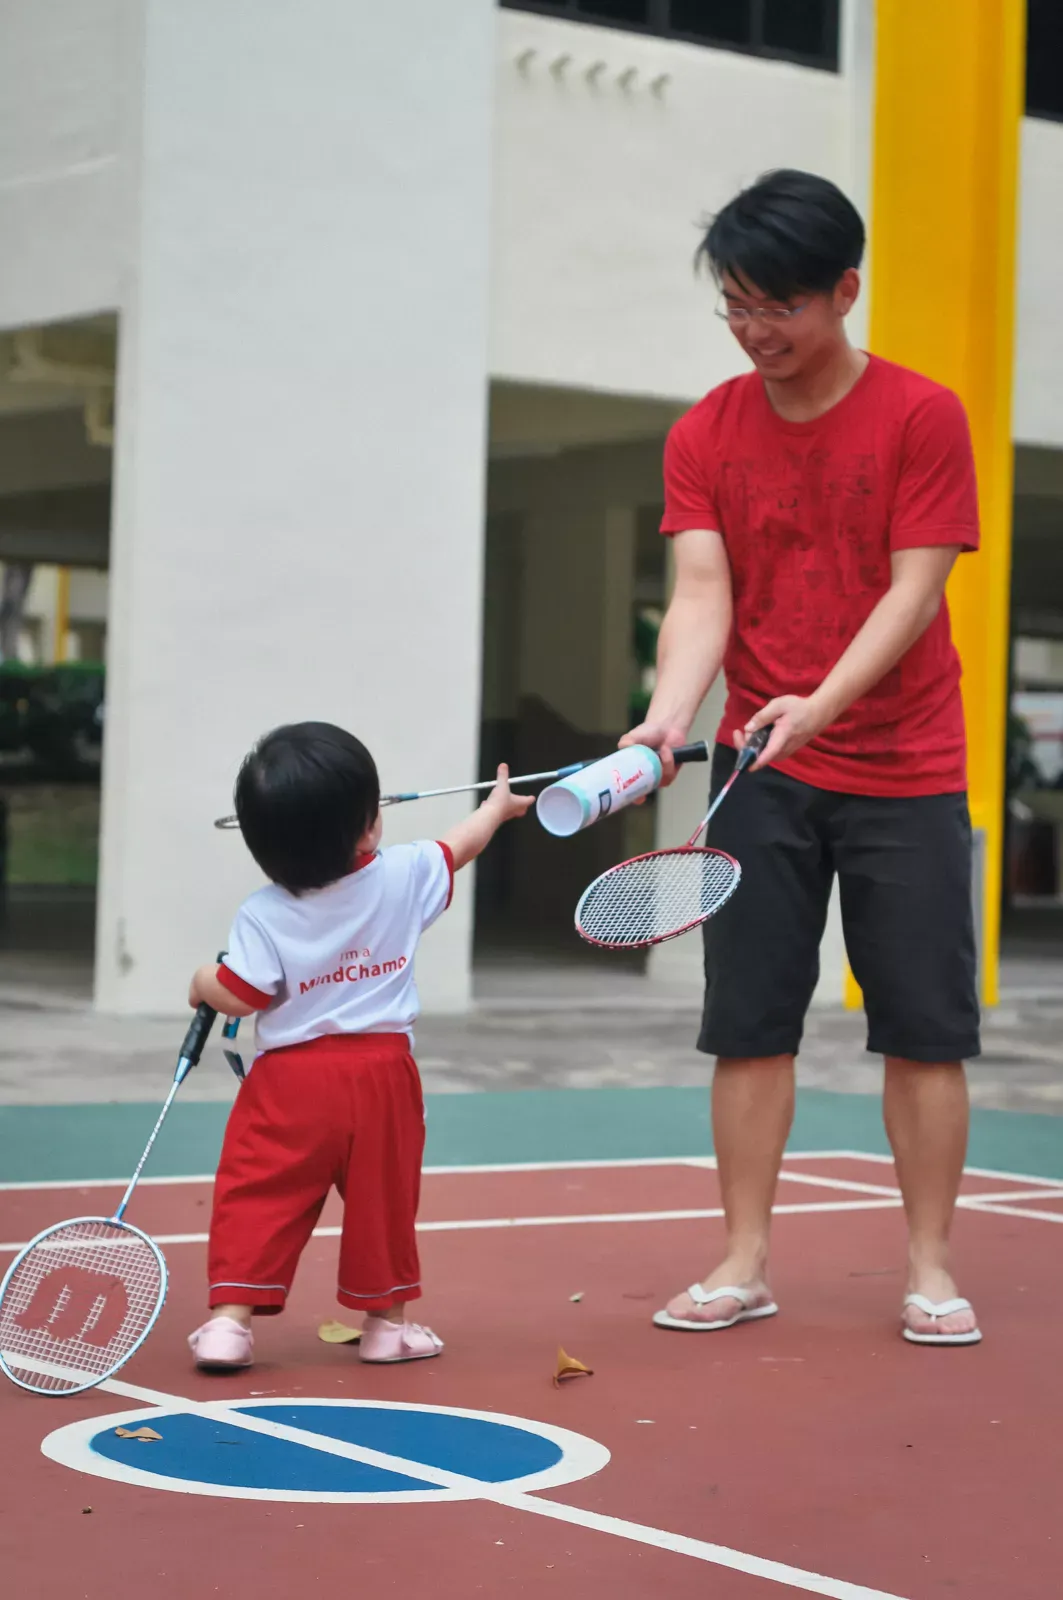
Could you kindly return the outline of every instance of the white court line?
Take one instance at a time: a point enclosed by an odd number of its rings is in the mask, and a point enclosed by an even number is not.
[[[419,1233],[475,1232],[515,1228],[672,1222],[721,1219],[725,1214],[722,1208],[692,1208],[641,1212],[587,1213],[469,1219],[446,1219],[417,1222],[416,1227]],[[1061,1193],[1059,1187],[1049,1189],[962,1196],[957,1199],[957,1209],[1052,1222],[1063,1222],[1063,1212],[1050,1212],[1009,1203],[1025,1199],[1054,1198]],[[874,1190],[876,1198],[800,1203],[784,1203],[773,1206],[772,1216],[830,1214],[901,1208],[900,1191],[883,1188]],[[210,1240],[207,1232],[153,1235],[154,1242],[159,1245],[202,1244]],[[313,1238],[339,1238],[343,1232],[339,1225],[330,1225],[314,1229]],[[14,1254],[25,1248],[29,1241],[0,1243],[0,1254]]]
[[[416,1224],[416,1231],[426,1233],[482,1231],[515,1228],[691,1221],[723,1218],[723,1208],[697,1208],[639,1212],[589,1213],[423,1221]],[[799,1215],[898,1208],[902,1203],[898,1194],[894,1197],[775,1205],[773,1215]],[[197,1244],[208,1242],[208,1232],[152,1235],[157,1245]],[[312,1233],[313,1238],[338,1238],[343,1228],[331,1225],[317,1228]],[[0,1243],[0,1255],[21,1251],[29,1241]]]
[[[968,1204],[961,1207],[973,1212],[982,1212],[996,1215],[1023,1218],[1030,1220],[1063,1223],[1063,1212],[1051,1212],[1038,1209],[991,1204]]]
[[[966,1195],[960,1195],[957,1203],[971,1209],[977,1209],[982,1205],[994,1203],[998,1204],[1027,1201],[1037,1199],[1063,1198],[1060,1187],[1048,1187],[1029,1189],[1004,1190]]]
[[[423,1176],[473,1175],[486,1174],[644,1168],[683,1166],[714,1170],[717,1164],[715,1156],[692,1155],[684,1156],[576,1159],[525,1162],[428,1166],[423,1169]],[[66,1189],[125,1188],[128,1182],[128,1175],[109,1179],[60,1180],[0,1182],[0,1192],[61,1190]],[[213,1184],[215,1174],[150,1176],[140,1178],[138,1187],[199,1184]],[[784,1161],[824,1161],[843,1157],[850,1160],[851,1152],[817,1151],[784,1153]]]
[[[964,1176],[996,1179],[1011,1182],[1049,1187],[1055,1189],[1063,1189],[1063,1179],[1053,1179],[1040,1174],[1017,1173],[999,1169],[964,1166]],[[834,1151],[832,1158],[888,1165],[893,1165],[893,1156],[876,1153],[847,1150]]]
[[[551,1519],[746,1574],[830,1600],[903,1600],[900,1596],[767,1559],[727,1547],[561,1503],[466,1476],[259,1417],[253,1417],[222,1402],[197,1403],[189,1399],[111,1379],[98,1384],[98,1389],[142,1402],[153,1409],[143,1414],[145,1418],[179,1411],[201,1415],[252,1432],[279,1439],[322,1453],[365,1464],[445,1489],[458,1491],[464,1499],[477,1500]]]
[[[895,1185],[891,1186],[878,1185],[854,1180],[831,1178],[804,1173],[791,1172],[783,1168],[779,1174],[779,1180],[831,1189],[896,1197],[900,1196],[900,1190]]]

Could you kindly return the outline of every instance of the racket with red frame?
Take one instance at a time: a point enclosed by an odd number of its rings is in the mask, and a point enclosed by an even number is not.
[[[768,727],[753,735],[738,755],[735,768],[691,838],[684,846],[657,850],[621,862],[596,878],[583,893],[575,913],[576,932],[588,943],[610,950],[631,950],[649,947],[678,937],[703,924],[728,901],[739,885],[742,868],[736,859],[724,851],[697,843],[740,775],[750,767],[765,748],[771,731]]]

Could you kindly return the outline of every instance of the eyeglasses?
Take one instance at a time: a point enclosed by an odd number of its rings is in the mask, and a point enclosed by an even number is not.
[[[787,322],[797,316],[807,308],[806,303],[793,307],[751,307],[728,304],[716,310],[715,315],[733,326],[747,324],[754,318],[770,324],[779,324]]]

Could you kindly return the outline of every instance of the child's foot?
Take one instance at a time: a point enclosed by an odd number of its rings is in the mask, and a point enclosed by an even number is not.
[[[189,1336],[188,1342],[195,1358],[196,1367],[206,1370],[222,1370],[248,1367],[253,1364],[253,1336],[250,1328],[228,1316],[218,1316],[209,1320]]]
[[[359,1348],[360,1359],[365,1362],[383,1364],[430,1358],[439,1355],[445,1346],[432,1330],[412,1322],[394,1322],[379,1316],[367,1316],[364,1323]]]

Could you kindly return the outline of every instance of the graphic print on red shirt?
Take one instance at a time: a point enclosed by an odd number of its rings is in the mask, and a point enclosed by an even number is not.
[[[664,534],[707,528],[723,536],[732,575],[735,618],[724,661],[729,697],[719,736],[729,746],[734,732],[776,695],[814,693],[890,586],[892,551],[938,545],[977,550],[979,538],[974,462],[966,413],[953,392],[899,366],[874,357],[849,394],[816,421],[791,424],[774,413],[759,375],[750,373],[719,386],[674,425],[666,444]],[[964,791],[966,784],[966,748],[959,661],[952,639],[946,602],[928,628],[883,680],[778,769],[810,785],[837,792],[887,796],[913,796]]]

